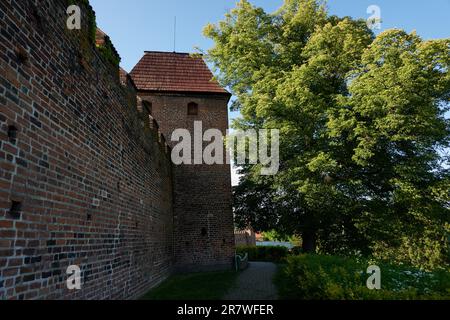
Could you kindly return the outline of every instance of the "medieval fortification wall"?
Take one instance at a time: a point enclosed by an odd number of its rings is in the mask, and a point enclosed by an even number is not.
[[[0,299],[126,299],[137,297],[166,277],[173,268],[173,243],[172,172],[169,149],[157,131],[149,125],[148,120],[137,107],[135,90],[129,76],[125,84],[121,84],[114,50],[108,41],[101,47],[95,47],[95,21],[92,11],[83,9],[82,30],[68,30],[66,26],[68,0],[13,1],[3,0],[0,4],[0,277]],[[78,265],[82,269],[82,290],[68,290],[66,269],[70,265]],[[87,9],[88,1],[80,1]]]

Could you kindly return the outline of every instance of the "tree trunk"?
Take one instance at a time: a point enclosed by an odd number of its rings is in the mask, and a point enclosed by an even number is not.
[[[308,253],[315,253],[316,251],[316,232],[311,230],[307,230],[302,233],[302,246],[303,252]]]

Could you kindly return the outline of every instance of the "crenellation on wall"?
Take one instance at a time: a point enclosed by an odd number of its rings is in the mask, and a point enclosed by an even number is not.
[[[174,241],[179,245],[175,247],[175,267],[178,272],[184,272],[204,270],[221,270],[231,268],[235,251],[234,227],[231,203],[231,176],[229,163],[210,165],[181,165],[173,167],[174,217]],[[151,93],[138,91],[140,98],[151,103],[152,107],[152,117],[158,120],[160,130],[166,138],[169,146],[173,147],[177,143],[171,140],[172,132],[179,128],[187,129],[193,134],[195,121],[202,121],[203,132],[210,128],[219,129],[225,137],[228,126],[228,116],[227,107],[229,96],[209,94]],[[190,102],[196,102],[200,108],[197,116],[187,115],[187,107]]]
[[[65,1],[8,1],[1,1],[0,67],[0,299],[129,299],[138,296],[167,277],[172,272],[173,258],[173,221],[171,163],[165,147],[157,141],[158,133],[153,130],[146,130],[141,115],[136,107],[136,92],[131,79],[123,87],[119,80],[119,72],[96,48],[83,39],[85,30],[71,32],[64,27],[67,18]],[[82,272],[82,290],[68,291],[66,270],[69,265],[79,265]],[[15,140],[8,133],[13,125],[17,130]]]

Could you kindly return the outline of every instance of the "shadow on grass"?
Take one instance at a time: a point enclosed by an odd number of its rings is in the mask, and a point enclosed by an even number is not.
[[[221,300],[235,282],[239,273],[234,271],[223,271],[221,272],[193,273],[191,274],[175,275],[170,277],[157,287],[151,290],[140,299],[145,300]]]

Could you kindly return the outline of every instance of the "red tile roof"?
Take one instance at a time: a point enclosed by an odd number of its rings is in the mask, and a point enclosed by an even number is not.
[[[130,74],[138,90],[144,91],[165,92],[211,93],[224,94],[230,95],[230,93],[223,88],[213,79],[213,75],[204,61],[202,57],[194,57],[186,53],[154,52],[147,51],[143,57],[133,69]]]

